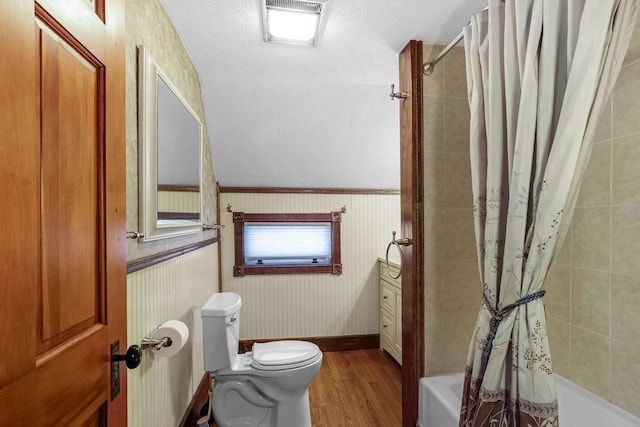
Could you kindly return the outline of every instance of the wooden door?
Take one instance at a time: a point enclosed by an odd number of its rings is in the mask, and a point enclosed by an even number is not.
[[[22,0],[0,2],[0,223],[3,238],[0,247],[0,426],[101,425],[125,426],[126,419],[126,383],[121,382],[119,396],[111,400],[110,343],[126,343],[125,302],[126,264],[125,241],[124,50],[124,0]]]
[[[423,194],[423,174],[422,107],[422,43],[418,41],[410,41],[401,52],[399,58],[399,81],[400,91],[408,94],[407,98],[400,102],[401,186],[401,223],[402,239],[408,239],[409,245],[402,248],[402,335],[403,427],[416,427],[418,416],[418,388],[419,380],[424,371],[424,296],[423,221],[424,217]]]

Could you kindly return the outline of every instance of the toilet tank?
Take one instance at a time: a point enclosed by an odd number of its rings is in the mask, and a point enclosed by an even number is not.
[[[204,370],[213,372],[230,367],[238,353],[239,337],[239,313],[241,305],[241,299],[238,294],[229,292],[213,294],[202,308],[201,312],[203,336],[204,362]]]

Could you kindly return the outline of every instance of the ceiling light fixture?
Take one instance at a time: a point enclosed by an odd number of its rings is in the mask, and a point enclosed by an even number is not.
[[[308,46],[317,46],[318,40],[318,35],[321,27],[323,14],[326,0],[262,0],[262,13],[264,40],[268,43],[278,43]]]

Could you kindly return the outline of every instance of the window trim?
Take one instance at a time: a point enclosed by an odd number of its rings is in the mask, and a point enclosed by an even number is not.
[[[255,213],[233,212],[234,232],[234,242],[235,262],[233,270],[233,276],[240,277],[247,275],[327,273],[338,275],[342,274],[340,234],[341,212],[319,213],[275,213],[265,214]],[[330,264],[312,265],[245,265],[244,260],[244,249],[243,245],[244,227],[245,222],[331,222],[331,250],[332,254]]]

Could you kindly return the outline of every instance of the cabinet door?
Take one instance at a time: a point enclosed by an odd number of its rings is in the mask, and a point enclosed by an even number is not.
[[[390,312],[390,316],[396,316],[395,305],[395,298],[396,288],[392,286],[385,281],[381,279],[380,298],[380,307]]]
[[[395,327],[394,336],[395,334],[394,346],[398,354],[402,355],[402,295],[401,291],[397,290],[394,293],[395,315]]]
[[[395,347],[395,336],[394,338],[395,330],[395,324],[398,322],[394,322],[394,318],[388,313],[384,310],[381,310],[381,327],[380,331],[381,335],[381,341],[384,340],[391,344]]]

